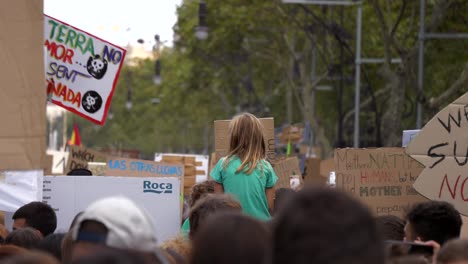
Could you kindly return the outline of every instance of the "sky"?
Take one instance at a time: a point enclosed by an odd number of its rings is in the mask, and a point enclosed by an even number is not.
[[[119,46],[125,46],[130,43],[135,44],[138,39],[143,39],[146,44],[145,46],[149,48],[154,44],[154,35],[159,33],[161,41],[168,41],[163,45],[172,46],[173,33],[172,28],[176,22],[177,18],[176,13],[176,7],[181,4],[182,0],[72,0],[44,0],[44,13],[55,18],[67,23]]]

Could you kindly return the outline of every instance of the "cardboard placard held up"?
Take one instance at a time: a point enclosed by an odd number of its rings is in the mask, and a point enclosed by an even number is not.
[[[106,176],[117,176],[140,177],[179,177],[183,178],[184,174],[184,168],[183,164],[177,164],[157,162],[145,160],[132,159],[124,158],[118,158],[114,157],[108,159],[108,166],[106,170]]]
[[[79,169],[81,168],[88,169],[88,162],[107,162],[107,157],[103,154],[99,152],[92,150],[86,148],[81,146],[70,146],[68,159],[66,168],[65,169],[64,174],[66,174],[73,169]]]
[[[215,143],[215,150],[220,158],[227,155],[229,148],[229,134],[228,129],[230,120],[218,120],[214,121]],[[268,161],[273,161],[275,158],[275,147],[274,124],[274,118],[258,118],[262,124],[264,129],[263,131],[267,157]]]
[[[332,157],[331,159],[323,160],[320,163],[320,175],[323,177],[328,179],[330,177],[330,173],[335,170],[334,167],[334,160]]]
[[[16,0],[18,1],[0,1],[0,31],[3,36],[0,40],[0,78],[2,83],[0,87],[0,119],[2,123],[0,127],[0,170],[36,170],[43,169],[47,161],[45,156],[46,148],[46,132],[45,111],[46,93],[39,87],[44,87],[45,81],[44,75],[43,36],[43,1]]]
[[[422,195],[432,200],[443,200],[452,203],[457,209],[461,213],[468,216],[468,192],[465,184],[468,180],[468,93],[465,94],[443,109],[428,122],[415,138],[411,141],[406,150],[406,152],[425,166],[425,168],[418,179],[414,184],[414,188]]]
[[[44,15],[44,23],[43,28],[44,36],[43,45],[45,49],[46,68],[45,75],[47,83],[47,93],[52,102],[99,125],[104,125],[126,52],[123,48],[117,46],[54,18]]]
[[[320,174],[320,169],[321,159],[317,158],[307,158],[305,162],[305,172],[304,183],[307,185],[325,186],[328,178],[322,177]]]
[[[283,128],[282,132],[278,135],[280,143],[284,144],[288,144],[289,142],[293,144],[297,144],[298,143],[303,139],[304,129],[303,125],[301,124],[294,124],[296,125],[291,125],[284,128]]]
[[[403,148],[387,148],[365,149],[356,149],[349,148],[345,149],[336,149],[334,155],[336,179],[336,188],[344,190],[353,193],[369,206],[372,212],[376,215],[394,215],[400,217],[404,217],[408,209],[416,203],[426,201],[426,199],[415,191],[412,186],[423,168],[417,161],[406,155]]]
[[[299,162],[297,158],[295,157],[291,157],[293,158],[288,158],[274,162],[272,165],[277,176],[278,176],[278,180],[275,186],[276,189],[283,188],[290,188],[290,177],[293,176],[297,176],[301,179],[302,179],[301,174],[301,172],[299,166]],[[301,182],[302,185],[302,180]]]

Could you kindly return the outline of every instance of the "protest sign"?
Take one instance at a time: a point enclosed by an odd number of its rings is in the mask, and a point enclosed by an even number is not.
[[[229,141],[230,143],[229,134],[229,126],[230,120],[218,120],[214,121],[215,143],[215,151],[218,157],[220,158],[227,155],[229,150]],[[263,126],[263,132],[266,150],[267,158],[268,160],[273,161],[275,158],[275,147],[274,124],[274,118],[261,118],[259,119]]]
[[[85,148],[86,147],[72,145],[69,149],[69,154],[66,167],[65,168],[64,174],[66,174],[70,171],[74,169],[88,169],[88,162],[107,162],[107,157],[102,153]]]
[[[195,167],[189,169],[195,169],[195,173],[188,174],[186,170],[184,173],[185,176],[196,176],[196,183],[201,182],[207,180],[208,175],[209,171],[209,155],[188,154],[166,153],[155,153],[155,162],[167,162],[172,163],[170,158],[180,158],[173,161],[177,162],[181,162],[187,165],[190,164]]]
[[[422,165],[404,153],[404,148],[348,149],[336,149],[334,155],[336,179],[336,188],[344,190],[353,193],[369,206],[372,212],[376,215],[386,215],[390,214],[402,217],[413,204],[427,200],[414,190],[412,186],[422,169]]]
[[[99,125],[104,124],[126,52],[124,49],[49,16],[44,15],[44,46],[46,65],[45,75],[47,84],[47,93],[52,102]]]
[[[45,176],[44,180],[43,201],[50,205],[55,211],[57,215],[57,231],[67,231],[72,220],[77,213],[83,211],[91,203],[101,198],[118,195],[126,196],[137,204],[145,208],[154,221],[158,242],[161,243],[173,237],[179,233],[181,216],[180,207],[180,179],[177,177],[138,178],[130,177],[69,176],[65,177],[61,176]],[[116,217],[119,217],[118,212]]]
[[[39,200],[42,196],[42,184],[43,170],[25,170],[23,171],[4,171],[0,172],[0,211],[14,212],[20,207],[30,202]]]
[[[418,179],[414,184],[414,188],[422,195],[432,200],[443,200],[452,203],[463,215],[468,215],[468,185],[466,185],[468,178],[468,93],[465,94],[443,109],[431,119],[411,142],[407,148],[406,152],[425,166],[423,171]]]
[[[294,177],[300,179],[301,186],[302,184],[302,177],[301,172],[299,166],[299,162],[297,158],[295,157],[290,157],[292,158],[288,158],[274,162],[272,165],[277,176],[278,176],[278,180],[275,186],[276,189],[283,188],[289,188],[291,187],[290,183],[291,177]]]
[[[403,131],[402,142],[402,147],[407,147],[412,140],[417,136],[420,131],[421,130],[405,130]]]
[[[306,185],[314,185],[325,186],[327,182],[328,176],[327,177],[323,177],[320,172],[322,160],[318,158],[307,158],[305,161],[305,174],[304,181]]]
[[[184,177],[184,166],[181,164],[173,164],[156,162],[152,161],[132,159],[112,157],[108,159],[106,173],[107,176],[117,176],[140,177]]]
[[[43,51],[42,47],[43,39],[43,1],[17,0],[19,1],[0,1],[0,31],[2,35],[0,39],[0,56],[1,60],[0,69],[1,88],[0,105],[0,117],[1,121],[0,132],[0,170],[35,170],[44,169],[46,162],[45,152],[46,148],[46,137],[45,106],[46,96],[42,89],[37,89],[45,84],[44,74]]]

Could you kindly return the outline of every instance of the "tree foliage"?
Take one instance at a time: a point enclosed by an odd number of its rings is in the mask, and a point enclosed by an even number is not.
[[[173,47],[164,49],[161,56],[163,83],[159,86],[152,83],[154,60],[141,60],[135,66],[124,66],[112,104],[113,118],[100,128],[78,118],[73,119],[81,124],[83,142],[92,148],[139,149],[149,158],[154,152],[209,152],[213,150],[213,120],[230,118],[238,112],[249,111],[260,117],[273,116],[277,127],[291,123],[303,123],[309,125],[314,135],[306,141],[310,144],[320,146],[326,154],[335,147],[352,146],[354,104],[354,75],[356,7],[332,7],[311,5],[285,4],[278,0],[271,1],[231,0],[222,1],[206,0],[209,35],[206,40],[198,40],[194,35],[198,20],[198,1],[185,0],[177,9],[178,17],[174,32],[180,37]],[[423,93],[418,93],[416,87],[419,1],[393,0],[370,0],[363,3],[362,56],[369,58],[384,58],[384,64],[366,64],[362,66],[361,121],[361,146],[395,146],[400,144],[401,130],[415,128],[416,102],[423,102],[425,122],[448,103],[467,90],[468,40],[430,40],[425,43],[425,84]],[[468,27],[464,10],[468,10],[468,2],[464,0],[427,1],[426,16],[426,30],[432,32],[468,32]],[[129,86],[132,92],[133,107],[129,110],[125,108]],[[322,85],[332,86],[331,92],[316,89]],[[390,64],[391,58],[401,58],[402,64]],[[151,98],[160,98],[160,104],[152,104]]]

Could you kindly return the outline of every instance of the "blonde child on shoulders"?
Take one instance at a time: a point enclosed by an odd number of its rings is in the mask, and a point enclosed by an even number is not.
[[[266,159],[266,149],[264,141],[262,123],[253,115],[248,113],[244,113],[237,116],[230,122],[229,129],[230,142],[228,155],[220,159],[210,174],[215,181],[215,192],[230,194],[237,198],[242,206],[244,213],[261,220],[268,220],[271,218],[270,211],[273,205],[274,187],[278,179],[271,165]]]

